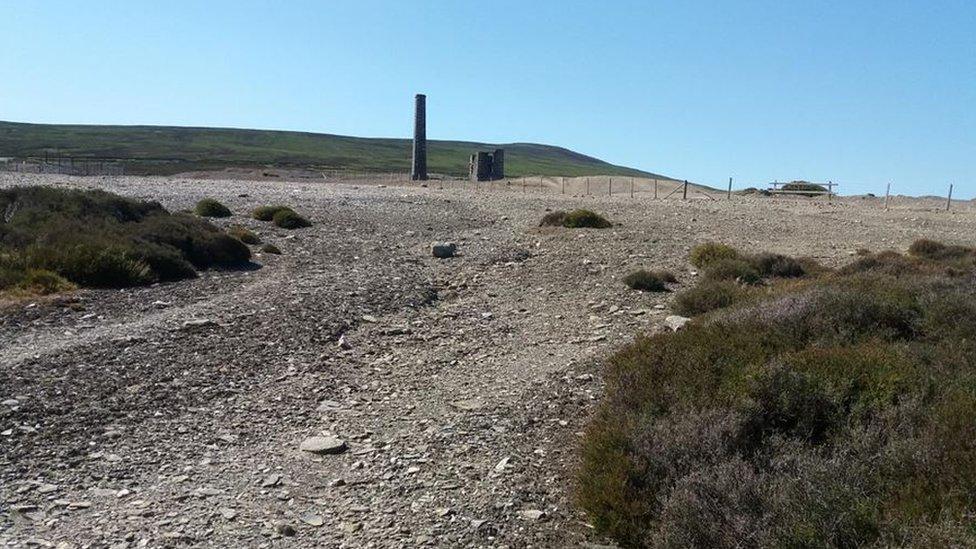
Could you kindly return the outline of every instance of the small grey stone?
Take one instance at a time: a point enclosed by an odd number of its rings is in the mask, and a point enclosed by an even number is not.
[[[546,517],[546,513],[544,511],[531,509],[533,510],[523,510],[518,513],[519,517],[525,520],[538,521],[543,519]]]
[[[431,250],[433,257],[444,259],[456,256],[457,246],[454,242],[447,242],[445,243],[436,243],[432,244]]]
[[[300,444],[300,450],[307,452],[318,454],[341,454],[347,450],[346,442],[334,436],[314,436],[306,439]]]
[[[314,527],[320,527],[324,524],[324,520],[321,515],[313,514],[305,514],[300,517],[300,520],[304,523]]]
[[[183,322],[182,327],[184,330],[188,330],[198,328],[216,326],[217,324],[214,320],[208,319],[192,319]]]
[[[341,409],[342,405],[338,402],[330,400],[324,400],[319,403],[319,405],[316,411],[323,412],[333,411],[337,409]]]

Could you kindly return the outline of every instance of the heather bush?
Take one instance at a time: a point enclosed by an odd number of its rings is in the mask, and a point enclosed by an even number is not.
[[[763,277],[794,278],[803,276],[807,274],[807,268],[805,268],[803,261],[791,257],[778,254],[762,253],[749,258],[749,262],[758,272]]]
[[[545,214],[540,222],[540,226],[546,226],[563,227],[567,214],[565,211],[557,210]]]
[[[290,207],[282,205],[275,205],[273,206],[262,206],[257,208],[252,211],[252,217],[257,220],[264,221],[272,221],[274,217],[278,212],[291,209]]]
[[[667,271],[652,271],[641,269],[630,273],[623,278],[623,282],[629,287],[636,290],[647,292],[662,292],[667,291],[667,283],[673,283],[677,280],[674,274]]]
[[[704,278],[715,281],[731,281],[738,282],[743,284],[752,285],[760,283],[762,279],[760,273],[750,262],[740,259],[721,259],[708,263],[704,271]]]
[[[928,239],[920,239],[913,242],[907,251],[913,256],[934,260],[958,259],[968,256],[972,256],[976,251],[976,249],[953,245],[948,245]]]
[[[597,530],[626,547],[817,547],[969,545],[976,536],[970,524],[976,505],[976,269],[965,269],[959,254],[928,245],[907,258],[886,253],[869,265],[858,262],[832,273],[796,281],[757,266],[764,275],[777,278],[770,288],[752,288],[727,281],[703,280],[691,291],[679,294],[676,305],[691,313],[712,312],[679,332],[640,336],[607,360],[605,396],[585,433],[575,498]]]
[[[739,252],[733,248],[723,244],[712,242],[708,242],[695,246],[691,251],[689,257],[690,262],[696,267],[701,268],[705,268],[713,262],[724,259],[735,259],[739,258]]]
[[[127,287],[196,276],[196,269],[218,266],[230,266],[245,262],[251,257],[247,247],[205,220],[186,214],[172,215],[156,203],[137,201],[101,191],[82,191],[43,187],[16,187],[0,191],[0,210],[4,213],[0,227],[0,255],[6,275],[0,277],[0,291],[26,286],[42,289],[64,287],[42,273],[48,271],[74,284],[93,287]],[[19,279],[11,274],[13,264],[18,265]]]
[[[245,244],[256,245],[261,243],[261,240],[257,234],[242,226],[233,226],[228,228],[227,233],[236,238]]]
[[[287,229],[294,229],[308,227],[312,225],[310,221],[305,218],[294,211],[289,209],[284,209],[276,212],[273,217],[272,220],[276,226]]]
[[[540,226],[559,226],[569,228],[591,228],[602,229],[612,227],[612,223],[598,213],[584,209],[579,209],[568,212],[560,211],[554,211],[545,215],[540,223]]]
[[[267,242],[266,244],[262,245],[260,249],[261,252],[270,254],[279,255],[283,252],[276,246]]]
[[[687,316],[694,316],[718,309],[728,307],[749,297],[753,292],[734,281],[722,280],[704,280],[697,285],[678,294],[675,300],[673,308],[677,314]]]
[[[194,213],[203,217],[211,217],[220,218],[229,217],[233,214],[227,207],[215,199],[210,198],[206,198],[199,201],[194,208]]]

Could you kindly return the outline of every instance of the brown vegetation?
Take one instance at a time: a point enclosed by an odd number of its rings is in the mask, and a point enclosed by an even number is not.
[[[836,272],[824,272],[799,282],[770,280],[766,289],[707,279],[677,298],[686,313],[712,312],[682,331],[639,338],[608,360],[606,396],[584,439],[577,500],[597,528],[625,546],[770,547],[894,546],[973,545],[976,535],[968,526],[976,509],[976,279],[972,249],[921,241],[911,247],[911,257],[891,252],[864,257]],[[797,273],[788,258],[761,262],[785,266],[759,270],[767,277]]]

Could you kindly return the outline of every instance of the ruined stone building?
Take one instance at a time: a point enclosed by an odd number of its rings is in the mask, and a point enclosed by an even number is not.
[[[479,152],[472,155],[469,164],[469,178],[473,181],[486,181],[499,180],[504,178],[504,149],[497,149],[493,152]]]

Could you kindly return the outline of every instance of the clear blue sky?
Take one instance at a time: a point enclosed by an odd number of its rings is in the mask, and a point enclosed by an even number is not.
[[[720,186],[734,175],[738,186],[792,178],[839,181],[845,192],[883,192],[887,180],[902,194],[942,194],[952,181],[960,198],[976,192],[976,1],[725,1],[721,2],[429,1],[101,1],[72,2],[0,0],[0,119],[26,122],[219,126],[299,130],[366,136],[410,136],[413,93],[427,93],[429,138],[557,144],[616,163]]]

